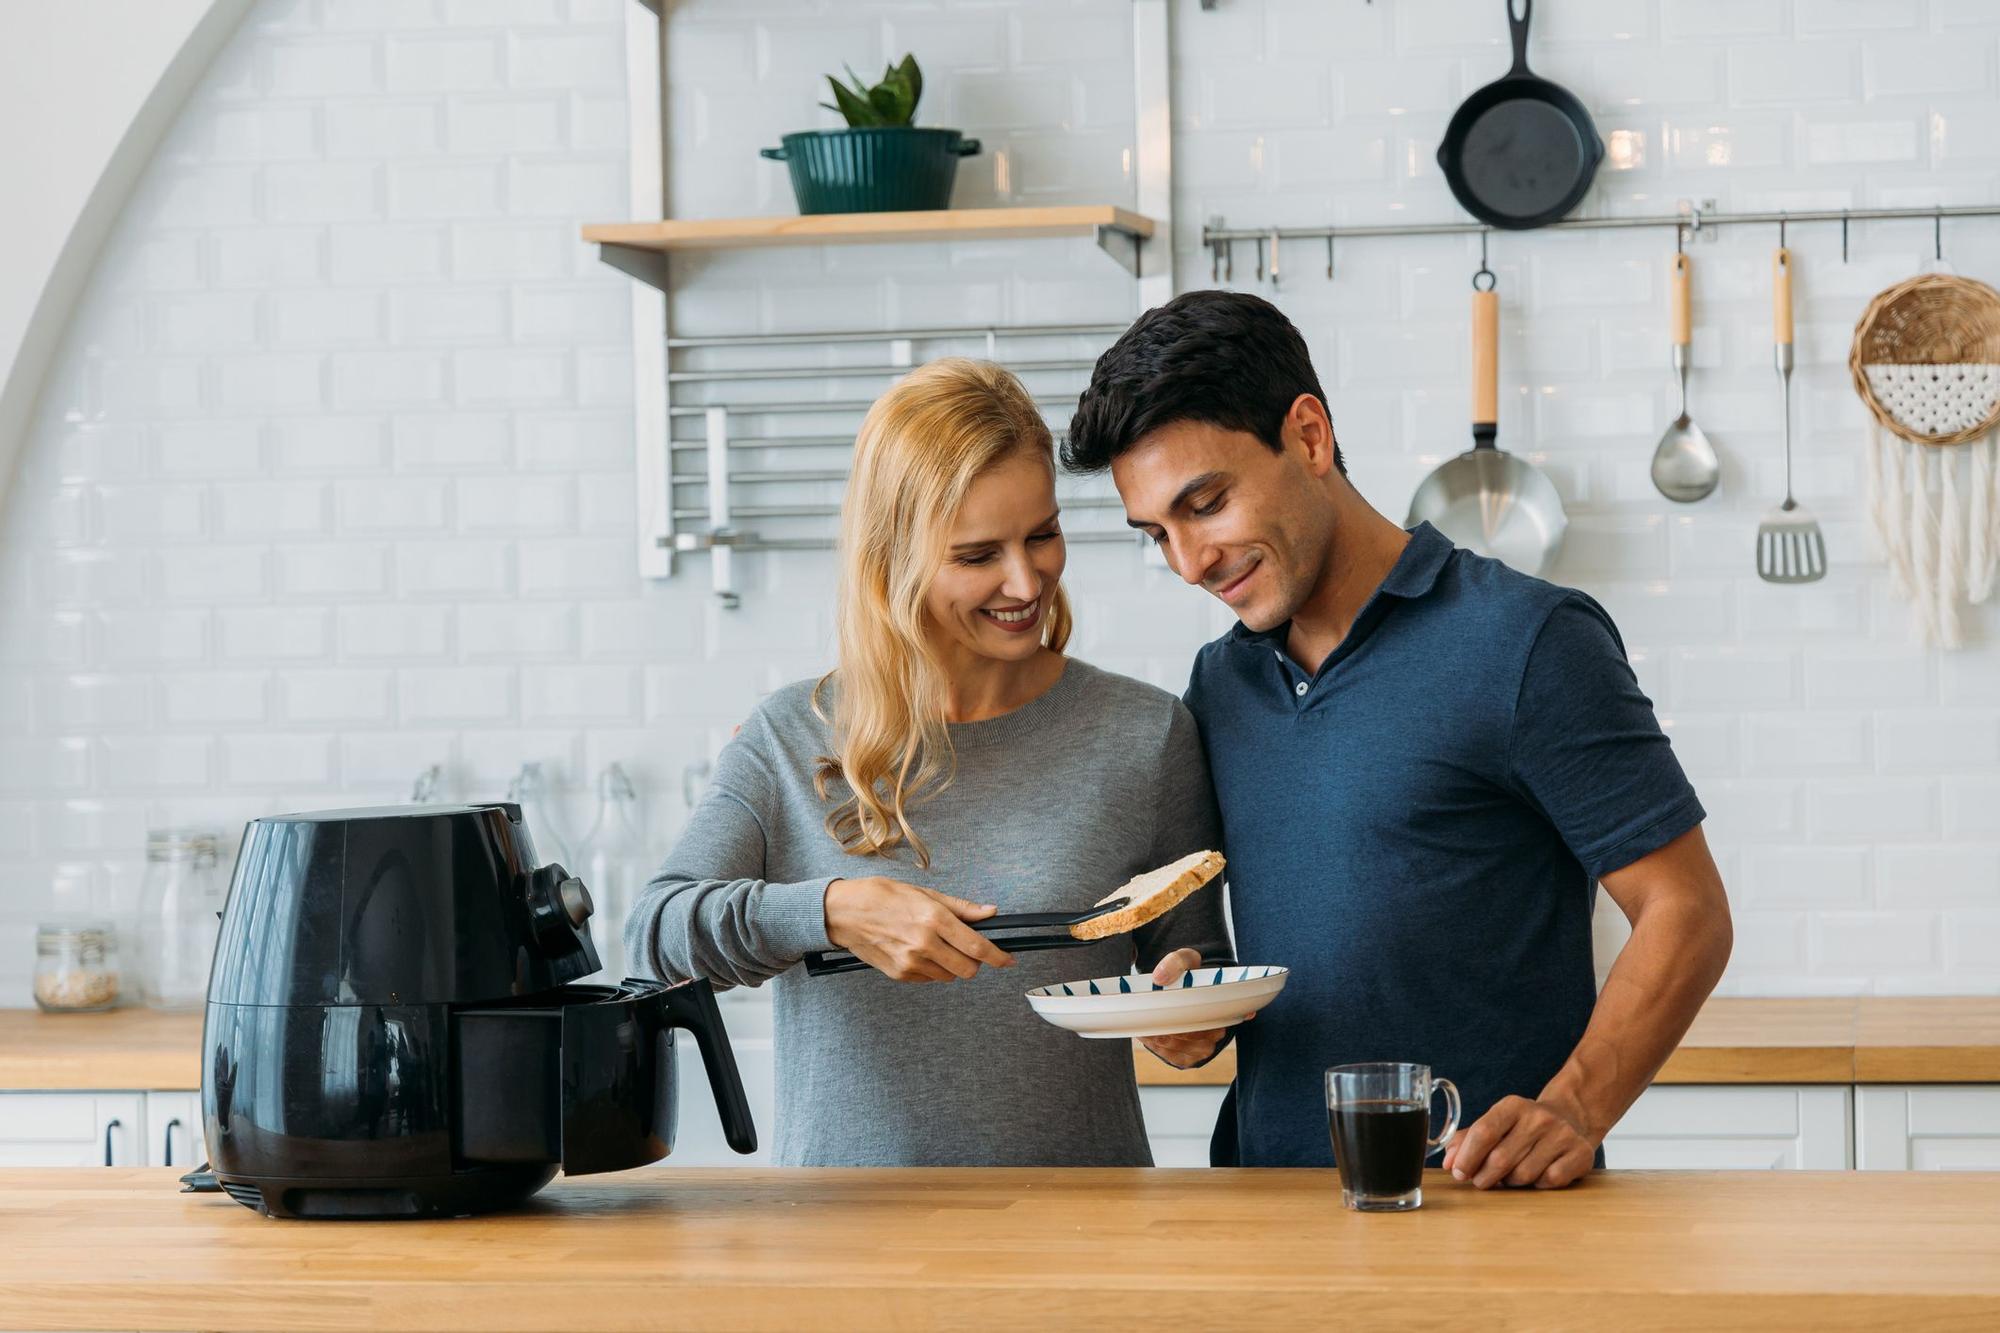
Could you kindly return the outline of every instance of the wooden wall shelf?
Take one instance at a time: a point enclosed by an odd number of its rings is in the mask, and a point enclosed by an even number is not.
[[[886,213],[801,215],[751,218],[678,220],[592,224],[581,229],[584,240],[604,247],[603,258],[622,270],[652,282],[639,255],[662,255],[680,250],[729,249],[832,243],[867,243],[1090,236],[1129,272],[1138,275],[1140,244],[1155,233],[1155,220],[1109,204],[1041,207],[954,209]]]

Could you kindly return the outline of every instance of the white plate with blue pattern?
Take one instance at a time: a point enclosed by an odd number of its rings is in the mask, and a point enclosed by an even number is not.
[[[1129,1038],[1187,1033],[1231,1026],[1254,1014],[1282,990],[1289,970],[1279,965],[1194,968],[1175,985],[1159,986],[1146,974],[1083,980],[1037,988],[1025,994],[1034,1012],[1050,1023],[1090,1038]]]

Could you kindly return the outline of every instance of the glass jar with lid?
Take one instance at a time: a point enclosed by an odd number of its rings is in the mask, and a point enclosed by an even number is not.
[[[39,1008],[50,1013],[98,1012],[117,1005],[120,993],[120,971],[117,934],[112,924],[103,920],[80,920],[46,921],[37,928],[33,994]]]
[[[227,887],[217,869],[219,840],[211,830],[166,827],[148,833],[147,868],[142,886],[137,959],[141,994],[148,1007],[169,1010],[193,1010],[203,1006]]]

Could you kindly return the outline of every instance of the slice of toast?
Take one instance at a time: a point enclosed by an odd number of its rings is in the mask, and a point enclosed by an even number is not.
[[[1071,927],[1070,934],[1077,939],[1094,940],[1128,932],[1161,916],[1216,876],[1225,865],[1224,857],[1216,851],[1201,851],[1189,855],[1169,865],[1136,876],[1120,888],[1099,901],[1099,905],[1120,897],[1127,897],[1131,900],[1126,907]]]

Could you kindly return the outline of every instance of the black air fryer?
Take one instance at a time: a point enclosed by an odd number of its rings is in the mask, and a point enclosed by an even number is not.
[[[572,985],[601,966],[586,925],[593,906],[584,885],[558,865],[538,866],[518,805],[474,806],[405,806],[306,813],[256,820],[247,828],[224,913],[208,995],[204,1035],[203,1120],[214,1182],[243,1204],[278,1217],[408,1217],[466,1214],[518,1205],[554,1177],[638,1167],[670,1153],[677,1123],[673,1029],[687,1028],[697,1039],[731,1148],[754,1152],[755,1128],[709,982]]]

